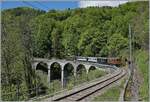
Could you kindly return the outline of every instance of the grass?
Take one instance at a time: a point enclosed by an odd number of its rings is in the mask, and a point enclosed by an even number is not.
[[[88,73],[89,74],[84,73],[76,76],[76,78],[73,76],[68,77],[69,81],[67,83],[64,88],[62,88],[61,83],[61,81],[57,80],[51,81],[51,82],[50,84],[46,83],[48,84],[44,84],[48,87],[47,94],[51,95],[55,94],[55,93],[65,89],[70,90],[74,87],[83,83],[86,82],[90,81],[103,76],[107,74],[107,72],[100,70],[93,70]],[[46,82],[46,78],[42,78],[44,82]],[[38,100],[40,100],[39,98]]]
[[[106,72],[99,70],[92,70],[94,71],[90,71],[88,74],[84,73],[80,75],[77,75],[76,78],[72,76],[73,77],[70,77],[68,82],[67,83],[66,87],[64,88],[71,89],[75,86],[84,83],[82,82],[87,82],[95,79],[103,76],[107,74]]]
[[[139,92],[139,100],[142,101],[148,101],[149,99],[149,85],[148,81],[149,83],[148,76],[149,72],[148,67],[148,60],[149,62],[148,56],[148,52],[147,52],[144,50],[139,50],[135,52],[134,55],[135,61],[134,59],[136,66],[137,64],[136,68],[137,66],[137,71],[138,71],[140,75],[140,79],[139,80],[141,84],[140,83]],[[131,92],[131,88],[130,90],[131,84],[131,79],[128,84],[127,90],[126,91],[125,100],[130,101],[132,97]]]
[[[125,83],[125,79],[124,78],[121,82],[121,84],[111,88],[105,92],[101,95],[98,96],[93,99],[93,101],[118,101],[118,98],[119,100],[121,90],[119,89],[123,89],[124,83]]]
[[[96,101],[117,101],[119,97],[120,91],[119,92],[118,87],[114,87],[112,88],[105,93],[100,96],[97,97],[93,100]]]
[[[149,92],[149,88],[148,87],[149,83],[147,82],[149,82],[148,77],[148,71],[149,73],[148,66],[148,60],[149,62],[148,57],[148,52],[147,52],[143,50],[140,50],[135,53],[137,55],[135,57],[136,61],[135,59],[138,69],[142,75],[143,81],[141,85],[140,86],[139,91],[140,99],[143,100],[148,101],[148,97],[150,95],[148,94]]]

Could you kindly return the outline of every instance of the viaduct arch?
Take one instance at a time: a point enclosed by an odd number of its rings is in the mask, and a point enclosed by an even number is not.
[[[47,72],[48,76],[47,77],[48,82],[52,81],[51,80],[51,76],[52,68],[53,64],[57,63],[59,66],[60,67],[61,81],[62,86],[64,86],[64,71],[66,70],[66,66],[69,65],[73,67],[72,71],[74,76],[76,77],[78,71],[81,70],[79,66],[81,66],[85,68],[83,69],[87,74],[90,70],[99,69],[99,65],[100,67],[101,65],[94,63],[85,62],[75,61],[71,61],[60,59],[48,59],[38,58],[34,58],[34,60],[32,62],[32,68],[35,70],[41,70]],[[47,68],[39,69],[38,68],[38,67],[41,63]]]

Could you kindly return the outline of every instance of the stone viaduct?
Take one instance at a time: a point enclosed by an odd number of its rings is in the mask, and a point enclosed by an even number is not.
[[[32,62],[32,68],[36,70],[38,64],[42,62],[42,63],[46,63],[47,65],[48,71],[48,75],[47,79],[49,83],[50,81],[51,67],[52,64],[54,63],[58,63],[60,65],[61,69],[61,82],[63,87],[64,83],[64,69],[65,65],[70,64],[72,65],[74,69],[73,68],[74,76],[76,76],[77,69],[79,65],[83,65],[85,67],[86,71],[86,73],[88,73],[91,67],[95,67],[97,69],[107,71],[109,70],[108,67],[110,68],[110,66],[101,64],[88,62],[79,61],[73,60],[75,61],[71,61],[63,59],[50,59],[38,58],[34,58]]]

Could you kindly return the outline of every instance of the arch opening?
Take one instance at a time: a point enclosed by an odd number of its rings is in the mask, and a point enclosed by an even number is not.
[[[38,93],[41,94],[45,94],[46,90],[46,87],[44,83],[47,82],[48,71],[48,67],[47,63],[41,62],[39,63],[38,63],[36,67],[36,71],[35,72],[38,77],[36,77],[35,81],[36,79],[36,84],[41,87],[39,88],[43,90],[44,91]]]
[[[75,84],[79,84],[86,81],[87,79],[87,72],[86,68],[83,64],[79,64],[77,67],[76,72],[76,79]]]
[[[72,64],[68,63],[66,65],[65,63],[64,70],[64,85],[65,87],[68,83],[73,77],[74,72],[74,68]]]
[[[65,63],[64,70],[64,76],[67,77],[72,76],[74,72],[74,68],[72,64],[68,63],[66,65]]]
[[[55,62],[51,64],[50,69],[51,69],[50,76],[50,80],[53,80],[51,81],[56,80],[61,80],[61,65],[59,63]]]
[[[90,66],[89,71],[89,72],[97,70],[96,69],[96,67],[94,66]]]
[[[84,65],[83,64],[79,64],[77,67],[76,71],[77,75],[87,74],[86,73],[86,69]]]
[[[48,67],[47,63],[41,62],[37,64],[36,68],[36,72],[42,74],[48,74]]]

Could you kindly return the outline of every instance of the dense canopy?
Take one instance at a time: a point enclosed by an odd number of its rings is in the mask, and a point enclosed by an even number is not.
[[[29,89],[34,87],[36,82],[36,76],[37,76],[31,68],[31,61],[33,57],[48,58],[53,58],[51,57],[60,58],[64,58],[70,56],[92,56],[119,57],[128,57],[128,28],[130,23],[134,40],[133,38],[134,49],[138,50],[140,49],[144,49],[148,50],[148,43],[149,39],[148,34],[149,21],[148,10],[148,1],[144,1],[140,2],[133,2],[124,4],[117,7],[93,7],[72,9],[68,9],[61,11],[55,10],[51,10],[46,12],[25,7],[14,8],[14,9],[3,10],[1,19],[2,21],[2,33],[1,37],[2,51],[2,87],[2,91],[8,91],[9,93],[8,87],[13,89],[17,82],[19,77],[23,89],[27,88]]]

